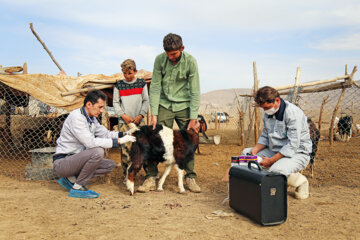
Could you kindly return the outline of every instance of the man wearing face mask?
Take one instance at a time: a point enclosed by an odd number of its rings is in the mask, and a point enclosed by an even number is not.
[[[295,198],[304,199],[309,196],[308,182],[305,176],[298,172],[306,168],[310,160],[310,154],[312,150],[312,143],[310,137],[307,121],[307,117],[301,109],[295,105],[281,98],[277,90],[271,87],[266,86],[259,89],[256,93],[255,100],[256,104],[264,110],[263,124],[264,126],[260,137],[257,144],[252,148],[248,148],[244,149],[242,155],[250,154],[262,157],[260,164],[264,167],[269,169],[269,171],[283,174],[288,177],[288,184],[295,187]]]

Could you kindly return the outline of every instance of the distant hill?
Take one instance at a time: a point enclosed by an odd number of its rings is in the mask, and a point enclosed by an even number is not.
[[[201,103],[199,113],[206,114],[216,111],[223,111],[232,114],[237,114],[237,104],[235,92],[238,94],[251,94],[252,89],[240,88],[234,88],[232,89],[224,89],[212,91],[201,94]],[[320,107],[323,100],[327,97],[329,102],[326,105],[324,113],[324,118],[329,118],[333,112],[339,98],[342,89],[335,90],[323,92],[300,94],[299,104],[309,117],[317,117],[319,114]],[[339,115],[344,114],[356,115],[355,118],[359,118],[358,114],[360,113],[358,109],[360,109],[360,89],[355,86],[347,89],[343,100],[338,112]],[[282,95],[281,97],[288,101],[288,96]],[[360,84],[359,80],[355,81]],[[240,99],[244,101],[244,98]]]
[[[233,107],[236,102],[236,97],[235,93],[239,95],[240,94],[250,94],[252,90],[251,89],[241,88],[231,88],[233,89],[228,89],[216,90],[201,94],[201,101],[200,112],[205,112],[205,108],[206,110],[213,109],[225,109],[222,111],[226,111],[229,107]]]

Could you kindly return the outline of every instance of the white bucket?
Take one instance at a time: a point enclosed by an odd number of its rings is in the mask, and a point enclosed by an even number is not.
[[[214,137],[213,135],[213,140],[215,145],[221,144],[220,143],[221,135],[215,135]]]

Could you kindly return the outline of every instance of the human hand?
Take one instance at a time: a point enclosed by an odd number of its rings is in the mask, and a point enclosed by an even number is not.
[[[121,144],[123,144],[129,142],[135,142],[136,140],[137,139],[133,136],[129,135],[125,135],[125,136],[118,139],[118,143]]]
[[[252,148],[249,153],[250,154],[254,156],[256,156],[257,152],[258,151],[254,148]]]
[[[143,118],[143,117],[140,113],[136,118],[135,116],[135,120],[134,118],[132,122],[137,125],[140,124],[140,123]]]
[[[198,123],[196,119],[191,119],[189,122],[187,129],[188,130],[192,129],[197,133],[198,133],[200,128],[200,124]]]
[[[263,157],[261,163],[260,161],[260,165],[266,168],[272,167],[270,166],[273,164],[273,160],[272,159],[267,157]]]
[[[132,117],[128,115],[124,114],[120,117],[125,121],[126,125],[127,124],[133,121]]]
[[[157,122],[157,115],[153,115],[151,119],[151,121],[150,125],[153,126],[153,130],[155,130]]]

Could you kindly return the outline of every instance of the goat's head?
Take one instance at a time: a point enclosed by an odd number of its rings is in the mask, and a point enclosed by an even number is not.
[[[199,133],[202,133],[205,138],[208,139],[209,139],[205,132],[207,131],[207,124],[204,117],[202,115],[198,115],[197,122],[198,120],[199,126]]]

